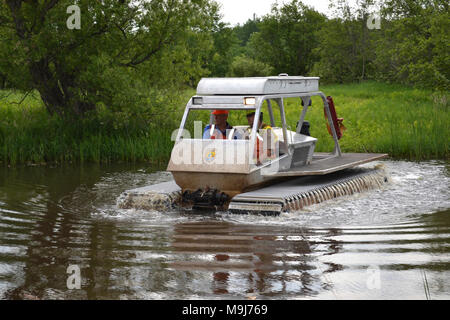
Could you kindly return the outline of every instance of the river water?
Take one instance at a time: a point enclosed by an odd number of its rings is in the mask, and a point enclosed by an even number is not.
[[[4,168],[0,169],[0,299],[348,299],[450,299],[450,172],[448,162],[406,162],[382,161],[392,181],[381,189],[325,202],[298,212],[285,213],[278,217],[232,215],[225,212],[197,212],[187,211],[153,212],[117,209],[115,200],[124,190],[170,180],[170,173],[158,172],[144,164],[136,165]]]

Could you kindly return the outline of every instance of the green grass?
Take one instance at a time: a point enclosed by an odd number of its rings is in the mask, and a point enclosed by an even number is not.
[[[7,165],[24,164],[65,163],[74,163],[93,162],[100,163],[150,161],[155,164],[161,164],[167,162],[173,144],[171,140],[171,133],[178,123],[182,113],[177,110],[176,114],[168,113],[149,119],[136,117],[125,121],[121,114],[99,111],[95,115],[78,122],[65,121],[56,116],[50,116],[47,112],[41,101],[36,95],[27,97],[20,105],[13,103],[21,100],[22,95],[13,93],[8,96],[7,100],[0,101],[0,162]],[[0,96],[5,93],[0,92]]]
[[[372,152],[389,153],[390,157],[413,160],[438,159],[449,159],[450,153],[450,130],[449,94],[435,93],[431,91],[415,89],[397,85],[391,85],[373,82],[368,82],[360,84],[338,85],[320,87],[324,93],[333,97],[338,116],[344,118],[344,124],[347,129],[339,142],[343,152]],[[323,113],[322,102],[320,98],[314,97],[311,112],[306,115],[312,126],[311,134],[319,139],[317,151],[323,151],[332,149],[333,142],[328,133]],[[288,124],[294,126],[298,117],[294,101],[289,101],[287,109]]]
[[[187,90],[182,94],[178,94],[177,106],[171,111],[158,116],[144,117],[134,116],[125,121],[121,114],[115,114],[101,109],[93,116],[76,123],[65,121],[55,116],[49,116],[37,94],[28,96],[20,105],[13,103],[21,100],[22,94],[0,90],[0,127],[0,162],[10,165],[32,163],[128,162],[145,161],[160,164],[167,162],[173,145],[171,138],[172,131],[176,129],[181,119],[186,102],[195,91]],[[321,91],[333,97],[339,118],[343,117],[347,128],[340,142],[343,152],[379,152],[388,153],[392,158],[414,160],[437,159],[450,159],[450,118],[448,93],[438,93],[401,86],[372,82],[359,84],[335,85],[321,85]],[[319,140],[315,151],[332,151],[333,142],[327,131],[321,99],[315,96],[306,118],[311,124],[311,134]],[[301,112],[300,99],[285,100],[287,123],[293,130]],[[230,124],[245,124],[245,114],[230,115]]]

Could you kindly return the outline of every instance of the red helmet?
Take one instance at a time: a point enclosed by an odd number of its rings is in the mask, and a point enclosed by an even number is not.
[[[229,112],[228,110],[214,110],[212,113],[213,115],[226,114],[227,114],[228,116]]]

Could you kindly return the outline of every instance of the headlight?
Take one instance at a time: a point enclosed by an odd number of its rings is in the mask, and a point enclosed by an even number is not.
[[[192,104],[197,105],[202,105],[202,98],[200,97],[194,97],[193,100]]]
[[[255,105],[256,103],[256,98],[252,97],[246,97],[248,98],[244,98],[244,105]]]

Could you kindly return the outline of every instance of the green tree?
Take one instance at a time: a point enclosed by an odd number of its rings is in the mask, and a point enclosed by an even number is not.
[[[312,74],[317,75],[327,82],[336,82],[340,83],[367,79],[373,77],[374,69],[373,61],[375,58],[375,41],[379,36],[380,31],[375,29],[369,30],[367,26],[367,22],[370,16],[374,11],[373,6],[375,2],[371,0],[357,1],[357,8],[351,8],[349,4],[346,0],[339,0],[335,2],[331,2],[335,17],[327,21],[322,28],[317,34],[319,43],[314,52],[317,56],[317,61],[314,66]]]
[[[294,0],[280,7],[275,4],[272,8],[271,13],[263,17],[261,21],[258,25],[260,31],[252,34],[248,43],[250,56],[255,59],[263,62],[274,67],[275,73],[288,73],[292,75],[305,75],[310,71],[315,61],[313,50],[318,44],[316,33],[324,23],[326,19],[324,15],[305,5],[300,1]]]
[[[242,26],[239,24],[233,28],[236,35],[240,42],[241,47],[242,46],[246,46],[252,34],[259,31],[259,25],[261,21],[258,17],[254,19],[248,19]]]
[[[211,40],[208,34],[213,28],[218,14],[218,6],[214,1],[202,0],[161,0],[141,1],[129,0],[77,1],[81,14],[81,29],[68,29],[66,22],[70,15],[66,10],[74,2],[70,0],[4,0],[0,4],[0,74],[4,75],[11,86],[24,90],[37,90],[49,112],[64,116],[72,114],[81,116],[101,103],[109,107],[119,108],[148,102],[144,92],[151,86],[166,83],[188,83],[208,72],[204,67],[211,48]]]
[[[214,45],[208,66],[212,76],[220,77],[224,77],[228,71],[231,63],[238,49],[239,45],[239,41],[235,34],[234,29],[230,27],[226,24],[222,22],[217,22],[213,34]]]
[[[245,56],[246,55],[242,55],[234,58],[233,62],[231,64],[228,76],[237,77],[249,77],[268,76],[273,75],[273,69],[271,66],[264,63]]]
[[[450,86],[450,64],[449,51],[450,41],[448,31],[450,27],[450,16],[448,8],[448,2],[439,0],[421,0],[417,1],[407,0],[387,0],[383,12],[383,22],[382,35],[376,43],[376,56],[377,78],[387,81],[447,90]]]

